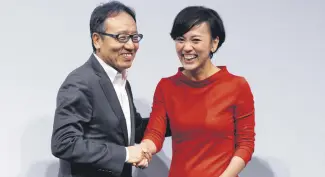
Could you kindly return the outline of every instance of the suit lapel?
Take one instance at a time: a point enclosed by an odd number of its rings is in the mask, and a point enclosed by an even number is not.
[[[99,83],[115,115],[119,118],[120,122],[120,126],[122,130],[124,139],[125,145],[128,145],[128,136],[126,123],[123,111],[122,109],[116,93],[112,83],[111,81],[104,70],[101,66],[99,62],[97,60],[94,55],[91,55],[91,56],[88,62],[92,65],[93,68],[96,73],[100,78]]]
[[[124,137],[125,142],[126,146],[128,143],[128,137],[126,123],[122,108],[119,101],[114,88],[109,78],[102,77],[100,80],[100,84],[105,95],[110,104],[110,105],[113,110],[115,114],[120,120],[120,125],[122,129]]]
[[[135,142],[135,119],[134,114],[133,99],[131,95],[132,95],[131,92],[131,91],[127,86],[126,89],[128,97],[130,110],[131,127],[131,132],[130,145],[133,145]]]

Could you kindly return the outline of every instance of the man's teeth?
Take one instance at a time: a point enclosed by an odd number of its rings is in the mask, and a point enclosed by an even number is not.
[[[123,54],[123,56],[129,57],[133,55],[129,53],[126,54]]]

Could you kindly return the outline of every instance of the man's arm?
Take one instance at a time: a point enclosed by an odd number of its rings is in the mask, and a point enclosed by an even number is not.
[[[113,143],[85,138],[84,133],[87,124],[91,121],[93,107],[92,109],[91,99],[92,97],[87,83],[77,75],[75,74],[68,76],[58,92],[57,101],[57,106],[55,113],[52,138],[51,141],[51,147],[52,153],[55,157],[75,163],[87,164],[104,171],[110,171],[118,176],[122,172],[126,156],[126,151],[125,147]]]

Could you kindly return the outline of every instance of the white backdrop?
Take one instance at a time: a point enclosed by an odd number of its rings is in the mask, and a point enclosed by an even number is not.
[[[160,78],[174,74],[179,64],[172,41],[169,36],[173,19],[180,10],[188,5],[205,5],[218,11],[224,20],[227,34],[226,41],[213,60],[217,65],[226,64],[231,72],[245,76],[248,80],[254,93],[256,104],[256,149],[253,159],[240,177],[324,177],[323,170],[325,166],[324,140],[325,132],[324,97],[325,83],[324,77],[325,39],[325,2],[321,0],[240,0],[167,0],[125,0],[121,2],[136,8],[139,31],[145,35],[129,77],[136,100],[136,104],[143,116],[149,116],[154,89]],[[1,81],[0,102],[1,123],[0,128],[0,161],[1,177],[56,177],[58,162],[50,153],[50,138],[57,90],[63,80],[70,71],[87,60],[92,50],[89,35],[89,20],[92,9],[101,1],[59,0],[0,0],[0,50],[1,54],[0,77]],[[169,137],[165,142],[163,150],[154,160],[150,167],[143,171],[134,171],[137,177],[166,177],[171,160],[171,145]]]

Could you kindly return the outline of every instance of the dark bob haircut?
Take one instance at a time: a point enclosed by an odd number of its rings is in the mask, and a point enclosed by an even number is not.
[[[193,27],[202,23],[205,22],[209,25],[212,39],[219,38],[219,42],[218,47],[216,51],[210,53],[210,57],[212,58],[213,54],[221,47],[225,40],[225,31],[222,19],[221,18],[217,12],[212,9],[204,7],[205,6],[189,6],[180,11],[177,15],[174,20],[173,26],[170,34],[172,39],[174,40],[178,37],[182,36],[189,31]]]
[[[121,12],[125,12],[128,14],[136,21],[136,16],[134,10],[129,7],[118,1],[112,1],[105,3],[98,6],[94,9],[91,15],[90,22],[90,34],[92,39],[92,34],[95,32],[104,32],[106,31],[105,26],[105,20],[110,17],[114,15],[116,15]],[[96,50],[92,42],[93,51],[95,52]]]

